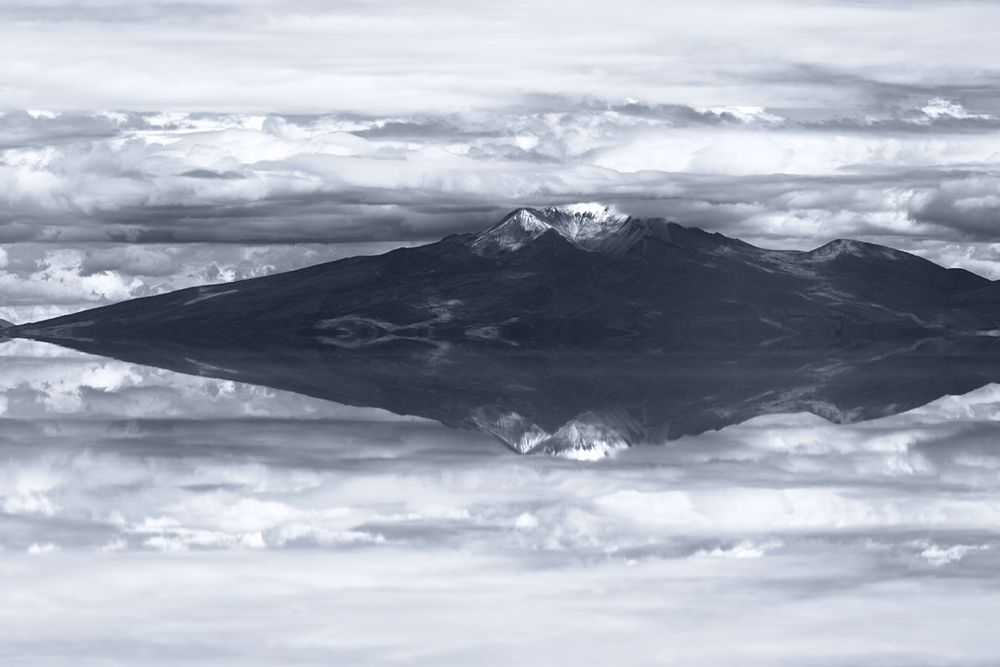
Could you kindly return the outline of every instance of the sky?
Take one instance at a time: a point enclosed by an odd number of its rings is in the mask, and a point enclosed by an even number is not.
[[[1000,86],[999,8],[994,2],[672,2],[566,3],[490,2],[242,2],[167,3],[86,1],[2,3],[0,18],[0,318],[23,321],[191,285],[270,273],[359,253],[369,254],[484,228],[513,208],[599,200],[632,215],[662,217],[773,247],[807,249],[844,237],[882,243],[1000,279]]]

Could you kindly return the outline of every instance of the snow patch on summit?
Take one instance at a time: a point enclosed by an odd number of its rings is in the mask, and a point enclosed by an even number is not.
[[[490,255],[502,251],[511,251],[516,250],[553,228],[540,218],[535,210],[523,208],[511,213],[502,220],[476,237],[471,244],[472,249],[479,254]]]
[[[569,240],[576,242],[582,242],[587,240],[603,238],[620,231],[628,220],[628,216],[622,214],[612,207],[594,203],[583,203],[565,206],[545,208],[540,211],[547,222],[557,231]]]
[[[471,241],[470,246],[478,254],[488,256],[517,250],[550,230],[555,231],[573,244],[585,250],[615,254],[622,252],[645,233],[645,225],[617,211],[614,207],[596,203],[581,203],[577,204],[538,209],[521,208],[514,211]]]

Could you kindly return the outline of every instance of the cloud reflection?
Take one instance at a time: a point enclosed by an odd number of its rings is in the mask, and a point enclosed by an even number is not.
[[[497,664],[522,656],[530,664],[553,641],[601,653],[604,643],[626,641],[637,658],[645,651],[719,664],[756,649],[765,665],[822,653],[831,665],[952,654],[987,659],[991,628],[964,620],[990,613],[1000,548],[1000,387],[993,385],[882,420],[836,426],[809,414],[765,416],[700,436],[631,449],[598,463],[515,456],[485,435],[448,430],[434,423],[206,378],[188,377],[19,340],[3,345],[0,493],[0,561],[8,574],[0,598],[5,620],[0,652],[9,665],[42,656],[63,665],[79,652],[112,660],[168,642],[149,662],[166,665],[188,653],[260,665],[277,655],[303,664],[332,659],[382,665],[414,651],[441,664],[459,664],[482,651],[482,637],[517,628],[517,642],[496,645]],[[955,632],[949,642],[926,643],[912,632],[936,623]],[[764,649],[765,637],[804,631],[802,643]],[[62,622],[85,601],[103,600],[82,624]],[[579,622],[597,629],[578,645],[563,635]],[[475,636],[446,642],[440,622]],[[848,634],[857,640],[843,653],[828,642]],[[873,621],[877,618],[908,626],[902,634]],[[128,620],[142,608],[152,626]],[[581,602],[580,587],[592,591],[593,603]],[[223,618],[238,620],[239,639]]]
[[[305,664],[322,658],[382,664],[401,651],[435,657],[437,664],[460,663],[483,645],[445,642],[440,631],[417,631],[427,614],[466,633],[520,627],[517,613],[535,618],[515,643],[496,648],[497,661],[532,654],[567,631],[564,606],[572,601],[574,618],[598,629],[582,643],[599,653],[602,642],[627,640],[636,652],[659,650],[656,637],[669,637],[669,655],[722,662],[750,650],[780,626],[752,621],[765,609],[771,622],[813,639],[760,654],[762,665],[821,652],[840,664],[827,641],[846,632],[860,642],[842,656],[845,665],[860,657],[905,660],[916,645],[923,656],[943,655],[959,645],[922,643],[910,633],[933,622],[948,627],[991,606],[1000,542],[1000,454],[997,450],[1000,387],[993,385],[882,420],[837,427],[811,415],[766,416],[702,436],[631,449],[599,463],[517,457],[487,437],[377,411],[348,408],[285,393],[149,369],[16,340],[3,346],[3,425],[0,479],[0,563],[17,577],[3,588],[5,663],[44,656],[61,665],[79,651],[109,659],[146,650],[166,638],[172,647],[150,661],[167,664],[188,652],[257,664],[275,654]],[[988,656],[987,627],[962,625],[963,656]],[[104,600],[83,625],[58,622],[85,600]],[[877,617],[911,625],[902,635],[851,620]],[[128,619],[142,604],[154,625],[140,627]],[[389,614],[402,629],[388,634],[375,614]],[[223,616],[238,619],[242,640],[227,631]],[[726,635],[726,648],[705,649],[704,640]],[[295,607],[309,612],[295,624],[282,620]],[[949,619],[935,611],[943,604],[962,608]],[[594,592],[593,604],[579,602],[581,585]],[[154,392],[158,399],[136,402],[136,392]],[[107,634],[122,627],[128,638]]]
[[[989,385],[964,396],[948,396],[921,408],[874,421],[838,426],[809,414],[761,416],[723,430],[623,452],[611,460],[588,466],[556,461],[533,461],[509,455],[483,434],[453,432],[426,420],[397,416],[379,409],[354,408],[251,385],[186,375],[75,353],[39,343],[12,341],[4,344],[2,390],[8,462],[3,503],[8,513],[50,516],[108,501],[105,486],[125,488],[101,511],[88,511],[140,547],[153,534],[181,539],[185,530],[217,530],[223,547],[262,531],[264,544],[276,546],[329,531],[356,531],[384,538],[402,524],[454,536],[458,525],[475,524],[503,542],[537,536],[535,546],[558,545],[573,521],[597,550],[635,547],[660,530],[665,541],[676,533],[780,533],[787,530],[869,529],[882,526],[995,528],[1000,505],[993,493],[1000,480],[1000,455],[993,443],[1000,417],[1000,386]],[[649,465],[661,472],[638,481],[632,473]],[[378,508],[356,505],[355,493],[377,501]],[[207,545],[204,534],[190,543]]]

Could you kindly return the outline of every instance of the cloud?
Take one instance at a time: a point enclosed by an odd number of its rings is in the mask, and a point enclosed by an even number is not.
[[[125,299],[143,297],[192,286],[251,278],[362,254],[377,254],[399,247],[400,243],[303,244],[241,247],[231,244],[169,244],[81,243],[66,247],[50,244],[22,243],[0,248],[0,317],[17,322],[33,321]]]
[[[997,224],[1000,219],[1000,173],[992,172],[969,174],[965,177],[950,179],[915,196],[911,204],[910,215],[915,221],[932,223],[941,227],[957,231],[968,237],[992,240],[996,238]]]
[[[876,535],[894,545],[891,556],[927,563],[939,554],[908,546],[912,531],[966,536],[959,541],[935,537],[933,544],[993,544],[1000,500],[993,491],[1000,462],[992,448],[1000,390],[995,384],[882,420],[837,426],[812,415],[768,415],[717,432],[623,452],[613,460],[584,463],[514,456],[483,434],[452,431],[432,423],[231,382],[183,375],[65,351],[43,344],[17,341],[5,344],[0,394],[6,399],[4,450],[7,456],[0,470],[0,505],[8,515],[20,517],[21,528],[0,530],[0,544],[14,549],[47,542],[68,549],[123,540],[129,548],[218,548],[321,546],[332,549],[361,544],[501,550],[532,561],[538,553],[560,553],[569,560],[591,556],[683,558],[702,553],[726,555],[746,540],[748,551],[771,557],[776,540],[792,550],[834,531],[860,543]],[[52,532],[52,521],[79,518],[71,533]],[[665,470],[654,480],[635,474],[652,466]]]
[[[127,246],[123,248],[111,250],[97,250],[86,254],[80,266],[80,274],[84,277],[104,272],[113,271],[126,275],[135,275],[155,277],[173,275],[180,267],[176,257],[177,253],[171,253],[165,249],[151,249],[140,246]]]
[[[952,200],[950,191],[969,178],[993,179],[1000,150],[1000,98],[995,94],[997,73],[980,67],[993,37],[981,29],[995,10],[987,3],[923,4],[905,11],[888,3],[774,3],[751,13],[727,1],[655,11],[642,1],[612,13],[591,6],[572,12],[519,5],[462,11],[446,0],[425,3],[419,12],[380,2],[289,4],[238,1],[133,5],[93,0],[68,6],[56,3],[5,5],[0,21],[9,24],[8,61],[20,63],[0,79],[15,109],[0,116],[0,242],[251,243],[425,241],[486,226],[512,207],[595,199],[728,232],[805,246],[848,235],[916,243],[914,239],[989,240],[990,195]],[[82,113],[81,108],[126,110]]]
[[[921,556],[927,559],[928,563],[935,567],[940,567],[947,564],[959,561],[968,553],[972,551],[984,549],[990,549],[989,545],[978,546],[972,545],[964,545],[960,544],[945,548],[943,548],[935,544],[931,544],[921,552]]]
[[[904,7],[888,3],[776,1],[752,10],[732,0],[715,0],[693,7],[683,3],[652,4],[646,0],[629,0],[613,9],[595,3],[569,11],[559,4],[543,8],[522,1],[471,7],[448,0],[433,0],[415,8],[388,2],[285,2],[215,0],[185,3],[127,3],[91,0],[75,3],[7,3],[0,15],[8,37],[0,53],[11,64],[0,81],[14,107],[37,109],[211,109],[233,111],[307,113],[335,109],[377,114],[493,108],[548,94],[646,100],[655,104],[686,104],[696,108],[854,106],[872,101],[868,90],[848,83],[865,79],[901,89],[950,84],[956,89],[981,90],[995,73],[983,66],[992,47],[991,25],[996,9],[985,2],[921,3]]]
[[[5,371],[0,383],[0,396],[5,397],[6,415],[21,420],[60,418],[106,420],[172,418],[182,416],[190,418],[261,418],[344,419],[365,418],[371,421],[396,419],[386,411],[351,408],[266,388],[214,379],[188,376],[64,350],[55,346],[21,340],[0,343],[0,355]]]
[[[800,248],[848,235],[910,247],[929,239],[989,242],[994,211],[991,186],[1000,154],[1000,99],[995,94],[996,73],[981,68],[977,52],[992,42],[980,29],[992,11],[989,3],[945,7],[928,3],[904,12],[886,3],[820,2],[804,7],[779,2],[757,12],[734,11],[728,2],[649,13],[646,3],[608,15],[595,6],[566,15],[563,11],[521,7],[460,12],[447,0],[430,3],[417,12],[379,3],[277,5],[238,1],[133,6],[93,0],[72,5],[5,5],[0,21],[12,25],[6,89],[15,108],[0,117],[0,240],[9,243],[259,243],[431,241],[449,233],[482,229],[513,207],[603,199],[624,209]],[[166,278],[172,260],[146,258],[145,270],[136,257],[118,276],[141,270]],[[80,266],[83,279],[115,269],[97,255]],[[962,193],[974,179],[982,192]],[[182,35],[186,49],[169,47]],[[79,108],[126,109],[89,113]]]
[[[5,149],[0,160],[0,192],[8,202],[0,227],[0,238],[9,241],[255,242],[397,240],[430,240],[449,232],[480,228],[513,206],[585,199],[610,199],[627,204],[658,203],[660,213],[685,219],[676,202],[717,209],[716,227],[752,218],[753,207],[765,213],[789,210],[808,218],[812,209],[843,211],[871,227],[879,227],[881,214],[908,213],[901,191],[928,199],[932,189],[946,189],[971,178],[991,179],[1000,151],[996,123],[973,129],[929,128],[930,116],[900,116],[893,122],[916,131],[899,132],[861,119],[800,122],[759,110],[715,110],[583,103],[560,111],[477,113],[388,118],[339,115],[300,117],[195,114],[121,114],[101,117],[102,133],[88,134],[94,114],[70,115],[61,122],[64,134],[50,136],[48,125],[60,118],[21,116],[19,122],[42,126],[21,130],[22,146]],[[829,215],[814,222],[828,234],[858,229]],[[932,213],[911,215],[911,226],[899,225],[892,233],[921,232],[912,222],[946,219]],[[814,204],[789,198],[810,187]],[[961,224],[948,229],[964,234]],[[78,125],[77,137],[66,133]]]

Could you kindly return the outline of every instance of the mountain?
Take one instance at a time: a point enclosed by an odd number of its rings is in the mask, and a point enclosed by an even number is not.
[[[484,341],[514,345],[577,346],[599,344],[658,346],[712,345],[734,339],[784,347],[853,340],[910,339],[1000,329],[1000,289],[997,284],[960,269],[946,269],[908,253],[866,243],[838,240],[810,252],[765,250],[728,237],[657,220],[635,220],[592,205],[537,210],[521,208],[481,234],[451,236],[437,243],[371,257],[357,257],[251,280],[194,288],[118,304],[12,329],[20,335],[43,338],[162,336],[212,338],[237,341],[266,335],[297,336],[351,349],[393,340]]]
[[[632,219],[619,213],[610,207],[597,204],[578,204],[568,206],[545,208],[540,210],[524,208],[515,210],[489,229],[473,238],[468,246],[477,254],[494,257],[499,254],[517,250],[550,230],[560,235],[578,248],[618,257],[622,256],[632,245],[649,232],[649,226],[645,221]]]
[[[1000,379],[1000,351],[995,338],[984,336],[933,338],[916,341],[859,341],[828,347],[814,345],[787,349],[735,342],[708,347],[667,350],[583,345],[558,349],[477,341],[450,343],[401,338],[350,349],[301,336],[245,338],[237,343],[220,339],[152,334],[148,337],[122,336],[101,338],[37,336],[81,351],[190,374],[258,384],[354,406],[373,407],[436,420],[450,427],[483,431],[494,436],[513,451],[524,454],[548,454],[580,459],[599,458],[635,444],[660,443],[721,428],[764,414],[809,412],[836,423],[852,423],[901,413],[946,395],[960,395]]]
[[[592,204],[540,209],[518,209],[482,233],[450,236],[440,242],[372,257],[357,257],[263,278],[183,290],[3,330],[4,335],[25,337],[173,370],[253,382],[356,405],[370,405],[490,432],[516,451],[598,456],[631,444],[718,428],[769,412],[811,411],[838,422],[874,418],[1000,379],[991,360],[1000,326],[1000,285],[960,269],[946,269],[908,253],[858,241],[837,240],[809,252],[767,250],[724,236],[656,219],[635,219]]]

